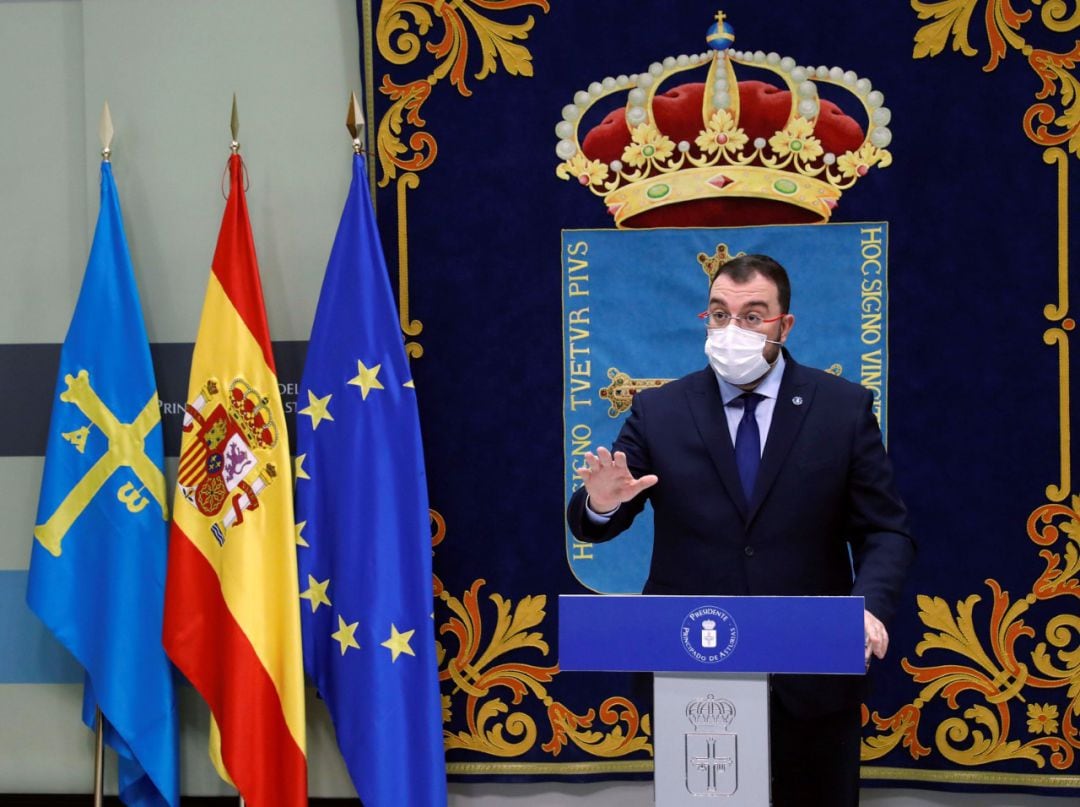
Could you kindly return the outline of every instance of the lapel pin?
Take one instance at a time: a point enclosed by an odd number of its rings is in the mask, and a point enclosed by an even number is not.
[[[796,406],[801,406],[803,403],[803,398],[800,396],[794,396],[792,399],[792,403]]]

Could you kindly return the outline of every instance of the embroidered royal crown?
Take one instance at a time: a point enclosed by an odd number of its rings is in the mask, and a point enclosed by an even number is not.
[[[809,67],[775,53],[733,50],[734,31],[721,11],[707,33],[708,52],[667,58],[642,73],[605,78],[576,93],[557,126],[558,177],[576,180],[603,198],[618,227],[701,226],[827,222],[843,193],[875,166],[883,168],[890,164],[890,112],[869,80],[841,67]],[[625,92],[625,106],[615,109],[581,139],[579,129],[584,115],[603,99]],[[819,84],[841,88],[827,91],[861,104],[867,122],[865,127],[830,100],[819,96]],[[685,83],[666,89],[662,86],[676,75],[706,71],[704,82]],[[765,72],[770,81],[736,77],[736,66],[744,73]]]

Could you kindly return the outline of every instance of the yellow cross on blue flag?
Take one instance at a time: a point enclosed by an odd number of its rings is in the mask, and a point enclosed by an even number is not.
[[[97,707],[104,716],[104,740],[118,755],[120,800],[131,807],[176,807],[179,803],[177,723],[172,671],[161,642],[168,527],[161,419],[149,347],[110,163],[101,167],[100,212],[82,287],[61,353],[31,557],[27,598],[30,607],[85,670],[83,721],[93,728]]]
[[[297,541],[305,667],[330,710],[341,751],[356,789],[366,807],[445,805],[447,799],[440,696],[434,631],[431,532],[417,403],[368,191],[363,155],[354,155],[351,186],[326,271],[301,382],[298,406]]]

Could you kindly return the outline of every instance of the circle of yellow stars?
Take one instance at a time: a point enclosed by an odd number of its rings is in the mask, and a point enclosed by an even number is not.
[[[382,367],[381,363],[369,367],[361,360],[357,360],[357,375],[347,381],[348,385],[360,388],[362,400],[366,401],[370,392],[386,389],[378,377]],[[330,411],[332,393],[320,397],[310,388],[307,392],[309,404],[298,412],[310,418],[313,432],[324,421],[334,422],[334,418]],[[392,621],[390,636],[379,645],[390,651],[392,664],[400,655],[405,654],[415,657],[415,653],[409,644],[416,630],[400,631]],[[320,581],[310,574],[307,579],[308,587],[299,597],[308,601],[313,614],[323,605],[333,607],[327,592],[330,584],[330,578]],[[331,638],[338,642],[342,657],[350,649],[362,649],[355,636],[360,621],[348,623],[340,613],[337,617],[338,629],[331,634]],[[308,455],[304,454],[295,457],[294,476],[297,482],[312,479],[303,466]],[[311,546],[302,534],[308,522],[304,521],[295,524],[295,539],[297,546],[306,548]],[[406,388],[416,389],[411,379],[401,385]]]

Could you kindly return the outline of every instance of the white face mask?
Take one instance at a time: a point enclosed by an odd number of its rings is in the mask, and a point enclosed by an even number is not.
[[[705,353],[713,370],[724,380],[736,386],[746,385],[759,379],[767,373],[771,366],[763,354],[766,343],[782,344],[766,338],[765,334],[746,330],[732,323],[726,327],[708,330],[705,345]]]

